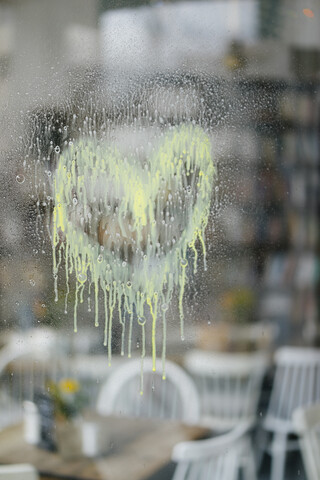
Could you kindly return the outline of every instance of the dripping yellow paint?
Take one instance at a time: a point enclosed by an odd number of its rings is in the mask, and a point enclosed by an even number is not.
[[[94,296],[94,324],[99,325],[99,313],[98,309],[99,291],[103,292],[105,316],[104,344],[107,348],[109,363],[112,355],[111,343],[113,314],[117,311],[122,330],[120,353],[124,354],[125,332],[128,332],[128,356],[131,356],[132,321],[136,318],[141,330],[143,342],[142,351],[144,356],[145,345],[145,318],[152,323],[152,353],[154,367],[156,356],[156,334],[162,332],[163,340],[162,356],[164,365],[166,334],[166,313],[176,288],[178,299],[181,334],[183,338],[183,295],[187,279],[188,251],[193,255],[193,267],[196,272],[198,256],[195,246],[198,239],[203,252],[204,262],[206,254],[204,239],[204,233],[208,220],[211,196],[215,172],[209,138],[201,128],[193,125],[183,125],[173,128],[160,138],[145,158],[133,152],[129,155],[124,155],[120,147],[88,136],[71,145],[60,155],[54,179],[53,246],[53,270],[56,299],[58,295],[58,276],[62,252],[65,257],[65,269],[68,295],[72,280],[76,292],[74,306],[74,329],[77,330],[77,308],[85,293],[93,288]]]

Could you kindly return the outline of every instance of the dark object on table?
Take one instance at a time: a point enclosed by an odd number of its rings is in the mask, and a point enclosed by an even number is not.
[[[40,438],[39,447],[50,451],[56,451],[57,449],[55,439],[54,430],[55,426],[54,415],[54,404],[51,396],[43,392],[35,393],[34,403],[35,402],[38,408],[40,417]]]

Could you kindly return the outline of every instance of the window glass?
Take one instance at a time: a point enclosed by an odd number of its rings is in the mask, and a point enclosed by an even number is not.
[[[317,2],[251,0],[207,1],[131,2],[26,0],[22,2],[0,2],[0,255],[1,274],[0,427],[5,428],[23,420],[23,413],[55,405],[58,381],[69,379],[61,388],[74,389],[69,414],[95,408],[101,387],[114,370],[129,357],[152,359],[154,369],[159,359],[162,376],[166,376],[166,359],[176,362],[193,378],[185,356],[195,351],[222,353],[266,353],[270,358],[281,345],[313,347],[318,345],[319,289],[319,90],[320,58]],[[256,413],[266,414],[273,379],[271,366]],[[140,374],[139,394],[148,384]],[[53,448],[49,438],[43,439],[45,448]]]

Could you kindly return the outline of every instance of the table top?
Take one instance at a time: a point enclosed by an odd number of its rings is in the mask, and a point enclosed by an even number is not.
[[[87,458],[81,455],[67,459],[60,452],[50,452],[24,442],[22,424],[15,425],[0,432],[0,463],[6,464],[15,463],[31,463],[36,467],[42,478],[48,477],[57,479],[90,480],[141,480],[146,479],[170,463],[172,449],[174,445],[181,441],[192,440],[208,436],[208,429],[198,426],[188,426],[175,421],[165,421],[145,419],[131,419],[120,417],[104,417],[100,420],[105,423],[110,432],[108,445],[106,453],[96,458]]]

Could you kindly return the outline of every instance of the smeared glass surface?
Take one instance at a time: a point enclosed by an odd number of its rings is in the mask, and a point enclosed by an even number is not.
[[[190,123],[170,128],[164,133],[159,131],[148,143],[137,148],[124,147],[121,141],[98,140],[95,136],[83,136],[74,143],[70,142],[58,159],[53,181],[54,208],[53,213],[53,269],[56,299],[58,295],[58,273],[63,255],[68,297],[71,274],[75,284],[74,317],[74,330],[77,331],[77,307],[87,293],[94,295],[95,325],[99,325],[98,299],[101,291],[104,298],[104,345],[108,347],[108,356],[111,363],[112,346],[111,342],[113,318],[116,310],[122,327],[121,342],[121,354],[125,353],[127,340],[127,353],[131,356],[132,323],[136,317],[142,331],[142,358],[145,354],[145,332],[146,316],[152,323],[152,354],[155,369],[156,349],[156,331],[158,317],[162,317],[162,331],[163,339],[162,356],[164,362],[166,335],[166,312],[176,289],[179,300],[180,328],[183,340],[183,297],[186,280],[187,250],[191,249],[193,256],[193,270],[197,269],[197,251],[194,245],[199,242],[206,263],[204,233],[208,220],[214,173],[210,142],[203,129]]]

